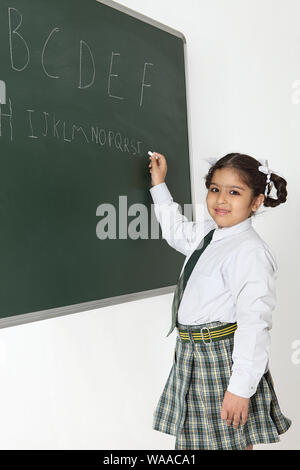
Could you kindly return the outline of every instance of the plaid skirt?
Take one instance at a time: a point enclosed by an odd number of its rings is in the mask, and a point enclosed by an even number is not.
[[[282,413],[275,393],[273,380],[269,369],[262,377],[259,383],[255,394],[250,397],[247,420],[244,426],[239,425],[236,430],[232,425],[228,426],[226,420],[221,419],[221,411],[223,399],[231,376],[232,356],[234,337],[230,337],[210,344],[182,342],[177,332],[176,345],[173,358],[173,364],[162,393],[153,414],[153,429],[158,431],[176,436],[175,449],[238,450],[244,450],[251,444],[271,443],[280,441],[278,436],[288,430],[293,422]],[[228,324],[216,321],[204,324],[192,326],[193,329],[203,325],[212,327]],[[179,324],[182,328],[186,326]]]

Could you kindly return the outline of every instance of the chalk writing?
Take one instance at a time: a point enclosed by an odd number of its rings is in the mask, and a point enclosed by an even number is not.
[[[143,142],[134,137],[130,137],[115,129],[107,129],[98,125],[80,124],[63,120],[54,112],[50,112],[46,111],[40,112],[34,109],[26,109],[25,119],[27,120],[29,130],[26,136],[31,139],[36,139],[47,138],[70,143],[75,141],[81,144],[96,144],[100,147],[110,148],[132,156],[137,155],[143,155],[142,146]],[[8,99],[9,105],[0,105],[0,137],[3,137],[3,120],[8,121],[9,125],[11,142],[13,139],[13,109],[11,99]],[[8,112],[3,111],[4,106],[9,108]],[[21,118],[18,115],[18,120]]]
[[[25,38],[26,32],[21,32],[21,28],[23,20],[23,16],[21,12],[15,8],[8,8],[8,24],[9,46],[11,68],[18,72],[22,72],[29,66],[30,60],[30,48]],[[92,47],[84,40],[80,38],[79,45],[79,70],[78,89],[83,90],[95,86],[96,68]],[[109,98],[116,100],[125,100],[126,97],[117,94],[118,85],[119,75],[116,71],[118,65],[117,60],[121,53],[113,51],[111,53],[108,77],[101,77],[101,80],[107,80],[107,94]],[[46,60],[48,45],[51,39],[53,41],[55,36],[60,32],[60,28],[54,27],[47,36],[43,44],[41,51],[41,69],[48,79],[63,79],[64,77],[51,73],[46,66]],[[143,72],[140,92],[137,90],[137,100],[139,100],[139,107],[142,107],[144,102],[144,89],[153,87],[148,78],[146,82],[147,68],[155,66],[152,62],[143,62]],[[90,73],[90,80],[83,84],[83,56],[90,58],[84,62],[90,64],[86,66],[85,74]],[[23,51],[21,58],[20,51]],[[51,63],[54,62],[52,57]],[[34,53],[36,56],[36,49]]]

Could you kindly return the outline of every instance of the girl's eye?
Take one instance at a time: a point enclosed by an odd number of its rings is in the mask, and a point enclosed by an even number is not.
[[[240,194],[236,191],[234,190],[230,191],[236,194],[233,195],[238,195]],[[212,190],[216,189],[218,192],[218,188],[214,187],[212,189],[211,187],[211,192],[215,192]]]

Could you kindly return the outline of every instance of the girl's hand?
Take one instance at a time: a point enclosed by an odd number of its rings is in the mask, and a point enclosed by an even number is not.
[[[222,407],[221,412],[221,419],[227,420],[227,425],[231,425],[233,419],[233,426],[236,430],[241,420],[241,425],[244,425],[246,422],[248,414],[249,403],[250,399],[248,398],[241,397],[232,393],[227,390],[224,395]]]
[[[166,176],[167,170],[167,165],[165,156],[161,154],[154,152],[153,151],[153,156],[149,157],[150,161],[149,168],[150,168],[151,178],[151,182],[153,186],[154,186],[163,182],[164,182]],[[155,159],[157,155],[158,159]]]

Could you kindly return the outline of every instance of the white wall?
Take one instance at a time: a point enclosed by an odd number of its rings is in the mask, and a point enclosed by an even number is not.
[[[205,199],[203,178],[208,166],[199,159],[208,156],[220,157],[231,151],[238,151],[269,160],[270,167],[279,171],[288,180],[288,202],[280,207],[268,210],[255,221],[254,226],[275,251],[279,265],[278,300],[272,332],[271,369],[282,411],[293,420],[293,425],[278,444],[256,446],[257,449],[299,449],[300,419],[299,390],[300,362],[292,361],[293,343],[300,338],[299,298],[300,266],[298,241],[299,227],[299,195],[300,105],[291,103],[292,83],[300,77],[300,4],[298,0],[173,0],[123,0],[123,4],[183,32],[187,38],[190,106],[194,183],[198,203]],[[165,338],[169,327],[172,298],[171,294],[37,322],[0,330],[0,449],[174,449],[175,438],[151,429],[152,414],[171,366],[175,335]]]

